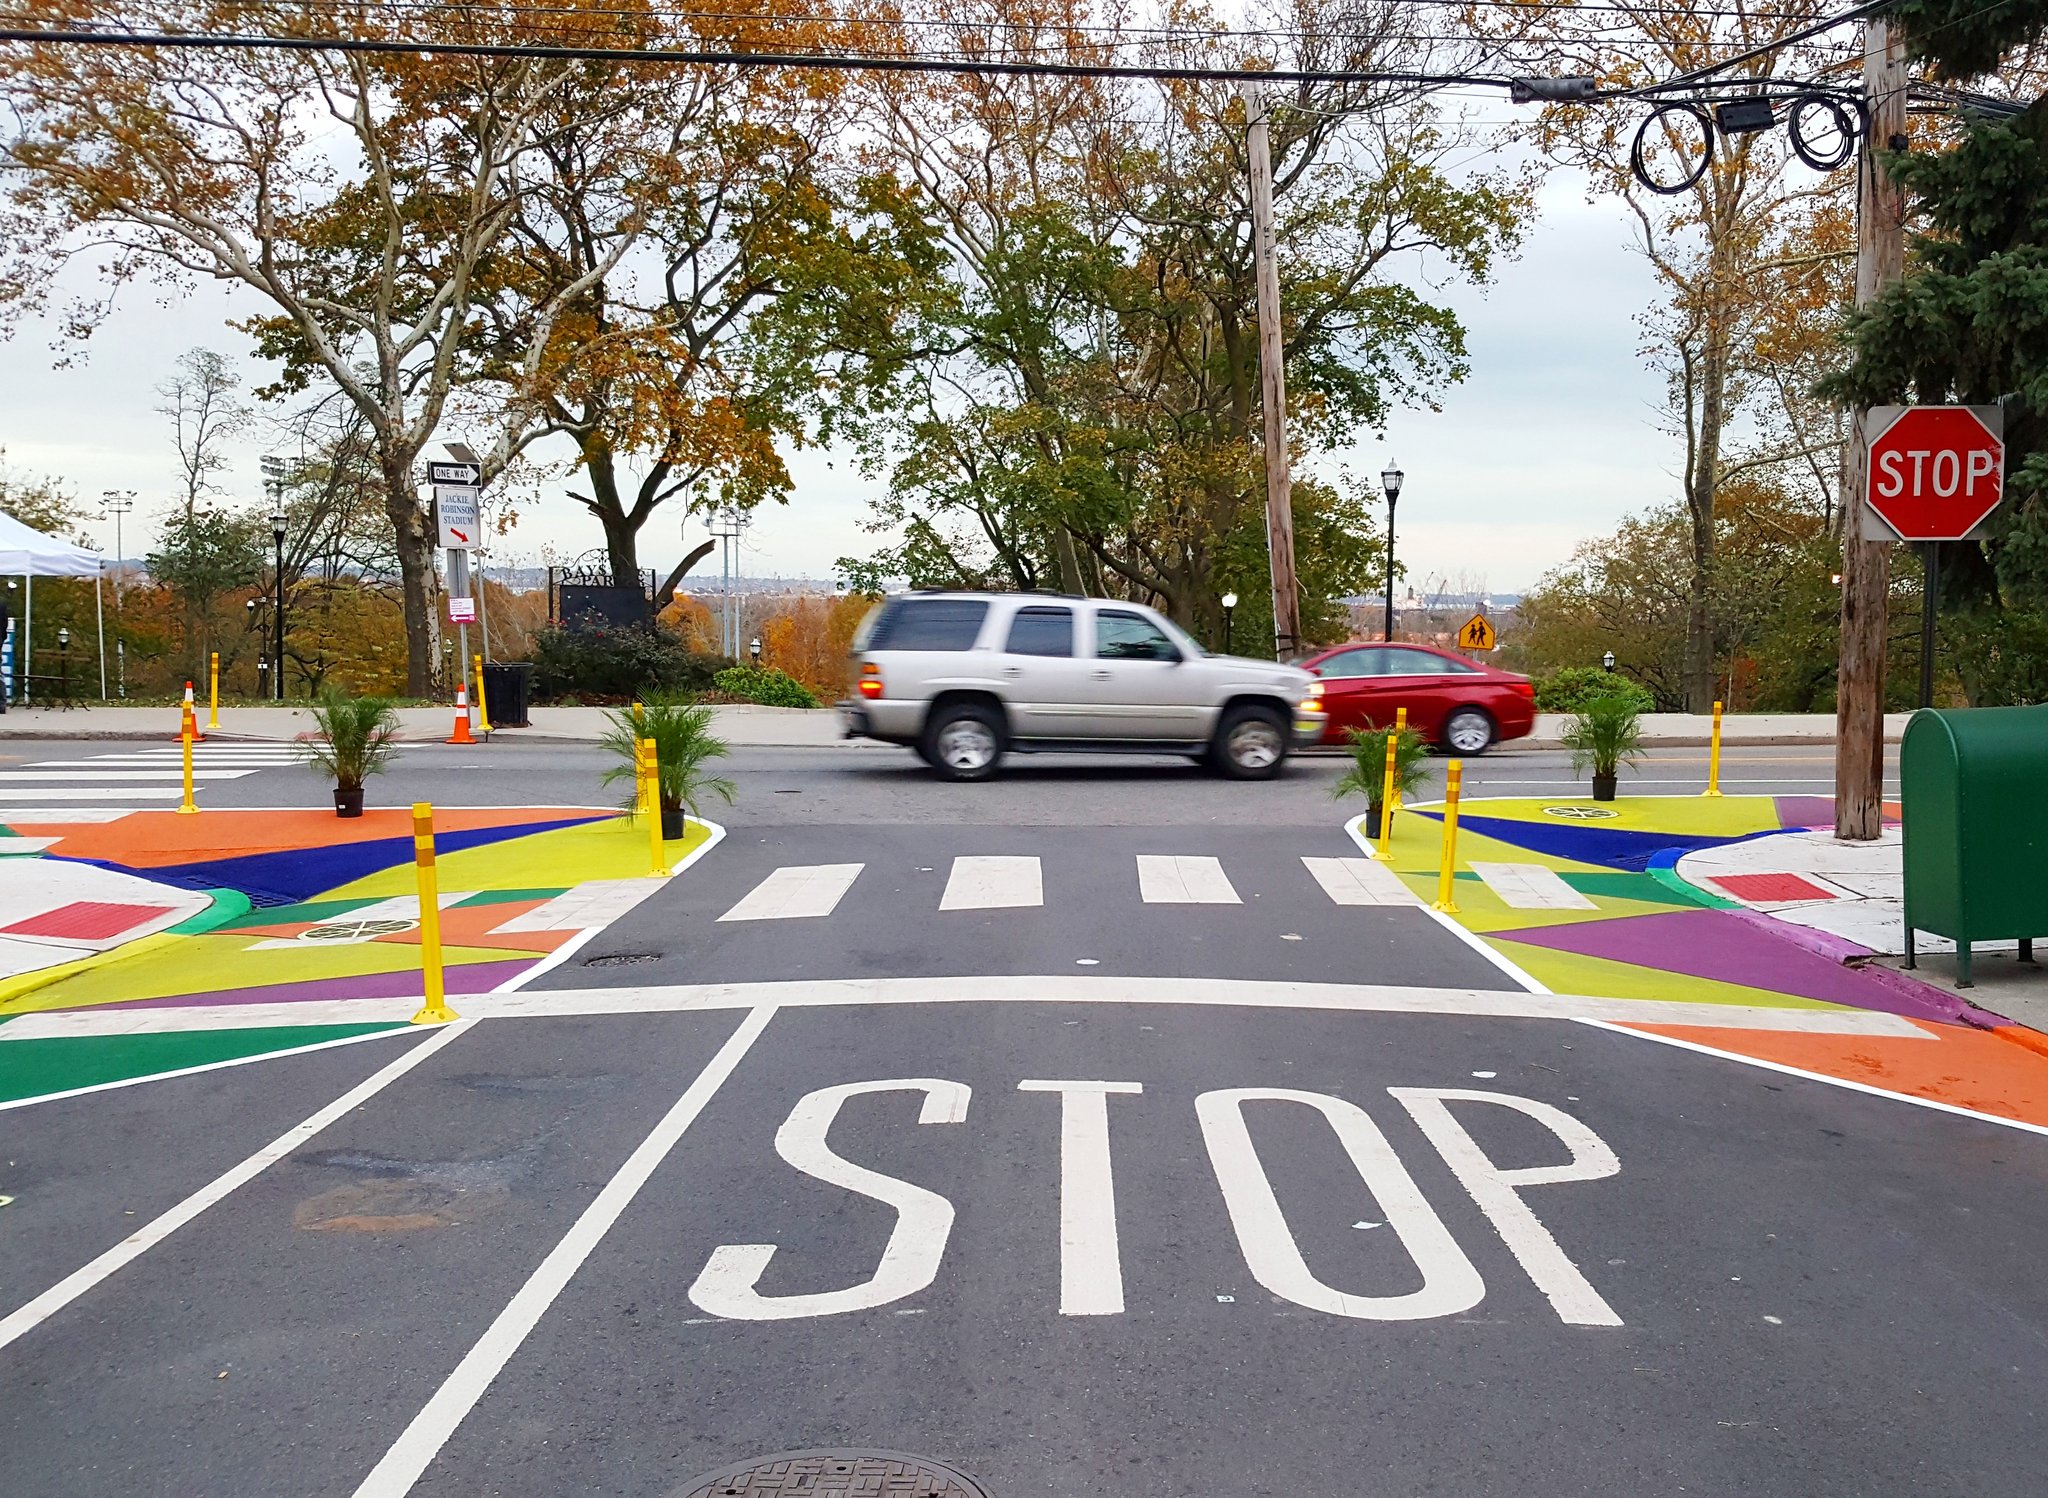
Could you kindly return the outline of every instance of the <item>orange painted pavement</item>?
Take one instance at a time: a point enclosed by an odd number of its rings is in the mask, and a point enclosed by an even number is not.
[[[1812,1073],[2048,1127],[2048,1057],[1999,1035],[1975,1029],[1927,1025],[1909,1020],[1931,1038],[1925,1041],[1894,1037],[1848,1036],[1625,1022],[1621,1027],[1662,1035]]]
[[[140,869],[243,856],[337,846],[353,842],[412,836],[410,809],[386,808],[367,810],[361,819],[339,822],[330,808],[297,810],[249,809],[204,811],[196,817],[153,811],[135,812],[112,823],[40,823],[12,819],[8,825],[27,835],[61,837],[49,851],[63,857],[98,859]],[[454,832],[612,814],[590,807],[516,807],[508,808],[435,809],[436,832]]]

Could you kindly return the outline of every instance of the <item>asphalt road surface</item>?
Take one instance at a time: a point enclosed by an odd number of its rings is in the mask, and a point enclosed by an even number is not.
[[[1489,1016],[1516,979],[1424,908],[1335,904],[1303,861],[1354,855],[1326,791],[1337,767],[1308,760],[1277,785],[1232,786],[1174,767],[1029,760],[992,786],[945,786],[887,751],[746,751],[724,842],[534,988],[639,1012],[487,1021],[0,1113],[0,1146],[27,1184],[0,1218],[0,1317],[0,1484],[5,1494],[672,1495],[728,1462],[805,1448],[882,1448],[925,1454],[972,1474],[997,1498],[1271,1498],[1299,1494],[2037,1494],[2048,1447],[2037,1414],[2048,1373],[2048,1140],[1570,1021]],[[596,768],[586,750],[409,751],[391,789],[446,779],[450,799],[578,799],[539,783]],[[268,769],[219,785],[223,805],[305,800],[302,770]],[[1827,773],[1820,759],[1780,749],[1729,760],[1792,791]],[[184,1201],[190,1218],[109,1274],[80,1269]],[[228,1192],[208,1184],[312,1115],[325,1126]],[[1562,773],[1554,755],[1487,759],[1504,781]],[[1405,1013],[1349,1004],[1362,991],[1404,993]],[[1685,750],[1645,769],[1687,775]]]

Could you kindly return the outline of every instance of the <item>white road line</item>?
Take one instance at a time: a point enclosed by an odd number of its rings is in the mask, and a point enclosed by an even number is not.
[[[1554,870],[1536,864],[1473,861],[1469,866],[1505,904],[1514,909],[1563,909],[1596,910],[1595,903],[1566,882]]]
[[[0,1321],[1,1351],[262,1172],[438,1051],[477,1021],[463,1020],[445,1027],[250,1156]]]
[[[35,782],[65,784],[80,782],[126,782],[180,780],[183,772],[178,765],[163,768],[107,769],[29,769],[0,771],[0,782]],[[252,768],[236,768],[200,767],[196,764],[193,773],[194,780],[233,780],[258,772]]]
[[[1241,904],[1240,899],[1223,871],[1219,860],[1213,857],[1180,855],[1136,855],[1141,897],[1145,903],[1184,904]]]
[[[0,789],[0,797],[15,803],[42,801],[80,802],[99,800],[155,799],[180,799],[182,792],[179,786],[73,786],[63,785],[23,786],[9,785]]]
[[[1419,905],[1422,901],[1393,870],[1372,859],[1321,858],[1304,856],[1301,861],[1333,902],[1343,906],[1370,906]]]
[[[720,918],[721,922],[822,917],[830,914],[865,866],[861,862],[808,866],[787,866],[776,869]]]
[[[587,1207],[356,1490],[356,1498],[398,1498],[408,1493],[599,1243],[733,1071],[775,1013],[771,1005],[752,1010],[709,1063]]]
[[[1029,856],[964,856],[955,858],[940,905],[941,910],[1037,907],[1043,905],[1042,871],[1040,858]]]
[[[108,823],[136,813],[134,808],[33,807],[0,805],[0,823],[37,825]]]
[[[1118,1004],[1542,1019],[1596,1019],[1635,1023],[1930,1039],[1928,1033],[1891,1013],[1853,1009],[1819,1009],[1631,999],[1530,991],[1201,978],[1142,978],[1101,975],[1022,976],[811,980],[622,988],[500,991],[457,999],[465,1016],[498,1019],[545,1019],[742,1009],[770,1005],[784,1008],[916,1004]],[[385,999],[359,999],[145,1009],[44,1011],[19,1015],[0,1027],[0,1047],[12,1041],[73,1036],[141,1034],[250,1027],[403,1021],[419,1008],[420,998],[417,994]]]

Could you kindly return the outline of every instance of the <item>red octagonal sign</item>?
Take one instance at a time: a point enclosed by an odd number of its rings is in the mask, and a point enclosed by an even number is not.
[[[1865,496],[1871,508],[1906,542],[1963,539],[1997,507],[2002,495],[2003,445],[1999,435],[1974,408],[1961,406],[1905,407],[1871,440]]]

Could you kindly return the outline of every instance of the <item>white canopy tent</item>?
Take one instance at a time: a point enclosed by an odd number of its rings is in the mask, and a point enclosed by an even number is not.
[[[97,552],[37,531],[10,516],[0,512],[0,575],[22,575],[25,588],[22,628],[20,634],[24,678],[31,674],[32,586],[34,577],[93,577],[95,584],[95,601],[101,695],[106,698],[105,644],[101,582],[102,559]]]

